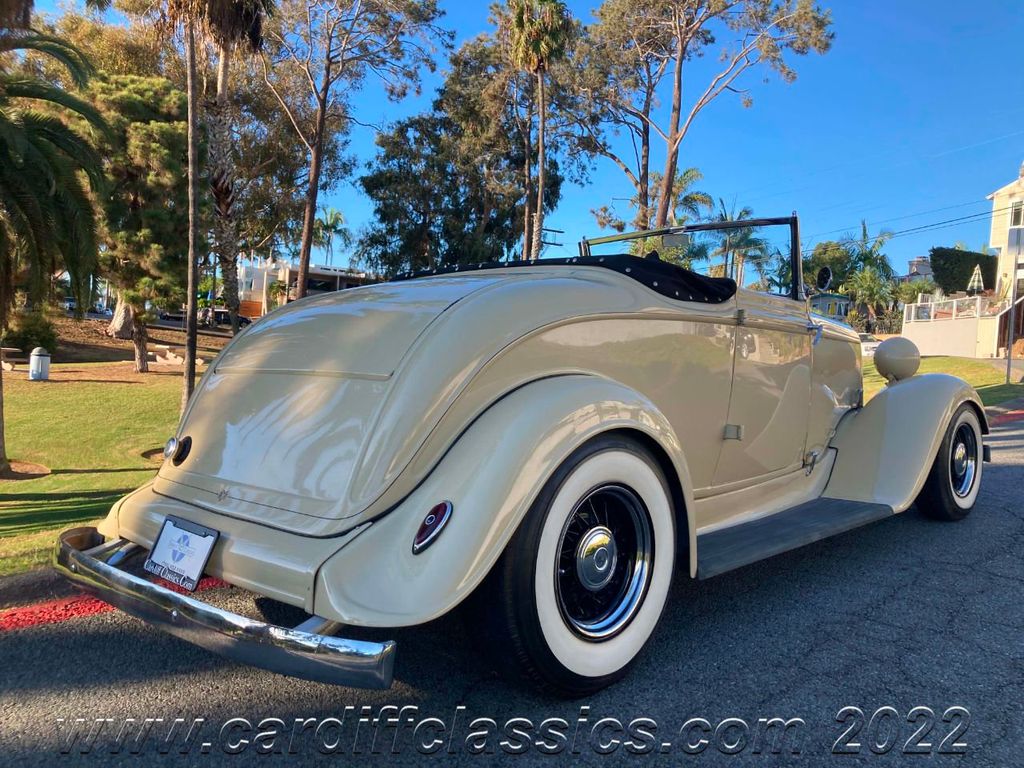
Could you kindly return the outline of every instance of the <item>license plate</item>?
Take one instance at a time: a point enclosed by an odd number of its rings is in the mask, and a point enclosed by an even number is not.
[[[145,570],[189,591],[195,590],[204,570],[219,535],[218,531],[187,521],[169,516],[165,520],[154,545],[144,565]]]

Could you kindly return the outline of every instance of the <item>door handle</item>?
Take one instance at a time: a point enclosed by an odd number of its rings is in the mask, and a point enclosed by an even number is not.
[[[815,346],[822,340],[824,325],[810,321],[807,324],[806,328],[808,332],[814,334],[814,338],[812,342],[812,346]]]

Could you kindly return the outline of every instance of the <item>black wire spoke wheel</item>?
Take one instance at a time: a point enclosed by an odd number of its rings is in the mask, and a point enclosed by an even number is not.
[[[953,492],[958,498],[964,498],[968,496],[973,488],[979,457],[979,449],[975,431],[967,423],[961,423],[954,432],[950,454],[950,480]]]
[[[969,514],[975,505],[980,489],[983,473],[983,433],[982,422],[972,403],[963,403],[955,412],[949,422],[932,467],[916,500],[917,507],[932,518],[945,521],[961,520]]]
[[[649,513],[638,495],[625,485],[611,484],[596,487],[577,503],[562,530],[554,576],[559,608],[564,621],[578,636],[594,642],[612,638],[628,624],[643,601],[650,581],[654,552],[654,535]]]

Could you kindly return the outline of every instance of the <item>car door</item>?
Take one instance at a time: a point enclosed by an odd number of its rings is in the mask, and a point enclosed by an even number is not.
[[[808,426],[808,416],[811,387],[811,352],[813,335],[804,303],[788,297],[741,289],[737,294],[737,323],[734,331],[733,382],[722,447],[714,477],[714,486],[745,485],[798,469],[803,465]]]

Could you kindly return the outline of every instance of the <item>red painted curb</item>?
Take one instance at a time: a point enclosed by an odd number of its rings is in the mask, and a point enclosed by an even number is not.
[[[990,421],[990,426],[996,426],[1024,419],[1024,410],[1013,410],[994,416]]]
[[[0,632],[30,628],[38,625],[59,623],[71,619],[100,614],[114,610],[112,606],[92,597],[82,595],[25,606],[16,607],[0,613]],[[208,577],[202,580],[197,587],[196,592],[228,586],[224,580]],[[187,594],[183,589],[165,582],[164,586],[183,594]]]

